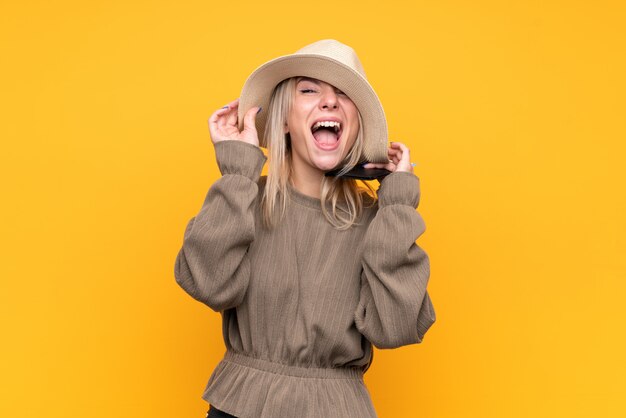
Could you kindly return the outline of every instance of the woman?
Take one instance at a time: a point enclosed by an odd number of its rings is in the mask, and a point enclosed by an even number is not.
[[[435,320],[433,305],[426,289],[430,273],[429,257],[414,241],[426,230],[417,208],[420,196],[419,179],[413,172],[408,147],[396,141],[387,149],[386,122],[382,108],[352,48],[333,40],[322,40],[260,66],[247,80],[239,99],[211,114],[209,128],[221,177],[212,185],[198,214],[189,221],[175,267],[176,281],[188,294],[222,315],[226,353],[208,381],[202,396],[210,405],[208,417],[269,418],[349,417],[370,418],[377,416],[363,378],[373,359],[372,345],[382,349],[420,343]],[[368,183],[359,188],[358,178],[368,178],[362,170],[384,169],[376,197]],[[269,160],[267,176],[261,176],[262,167]],[[268,148],[267,158],[260,147]]]

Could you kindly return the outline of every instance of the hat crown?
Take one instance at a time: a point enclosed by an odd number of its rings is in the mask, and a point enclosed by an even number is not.
[[[238,110],[238,130],[244,129],[245,114],[255,105],[268,110],[257,115],[255,121],[261,147],[268,147],[265,136],[272,94],[277,84],[289,78],[302,76],[321,80],[343,91],[356,106],[362,116],[363,146],[360,158],[364,161],[382,163],[388,163],[387,124],[383,108],[378,97],[366,77],[364,69],[354,49],[334,39],[323,39],[302,47],[294,53],[277,57],[257,67],[246,81],[241,92]]]
[[[338,41],[333,39],[324,39],[310,44],[298,50],[295,54],[317,55],[330,58],[339,62],[351,68],[359,73],[363,78],[367,78],[362,64],[353,48]]]

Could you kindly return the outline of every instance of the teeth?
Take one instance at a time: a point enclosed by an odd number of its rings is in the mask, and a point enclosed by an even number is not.
[[[312,129],[314,131],[321,127],[334,127],[335,132],[339,132],[341,125],[339,122],[331,121],[321,121],[316,123],[315,123]]]

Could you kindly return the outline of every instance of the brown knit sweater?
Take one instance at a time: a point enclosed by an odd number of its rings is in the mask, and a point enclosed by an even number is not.
[[[364,211],[359,224],[345,231],[334,230],[322,214],[320,200],[289,187],[288,211],[281,225],[272,231],[263,228],[259,204],[266,178],[260,174],[267,158],[259,147],[236,140],[215,143],[217,163],[222,175],[210,188],[199,213],[189,221],[175,264],[175,281],[191,296],[222,315],[226,353],[211,375],[202,395],[203,399],[217,408],[241,418],[311,418],[315,417],[372,418],[377,416],[362,376],[372,361],[372,344],[378,348],[393,348],[422,342],[425,334],[435,321],[435,312],[426,288],[430,273],[429,256],[415,243],[425,230],[424,220],[416,210],[420,199],[419,177],[410,172],[393,172],[381,180],[376,205]]]

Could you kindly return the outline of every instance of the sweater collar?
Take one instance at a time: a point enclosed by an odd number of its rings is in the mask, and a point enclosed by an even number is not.
[[[301,192],[297,189],[287,180],[287,187],[290,199],[293,201],[312,208],[321,211],[321,199],[316,198],[305,194]]]
[[[317,210],[321,212],[322,211],[321,204],[321,199],[316,198],[305,194],[296,189],[288,180],[287,187],[290,199],[295,202],[303,205]],[[347,209],[347,205],[344,201],[339,201],[336,206]],[[326,205],[329,211],[332,210],[332,206],[330,202],[326,201]]]

